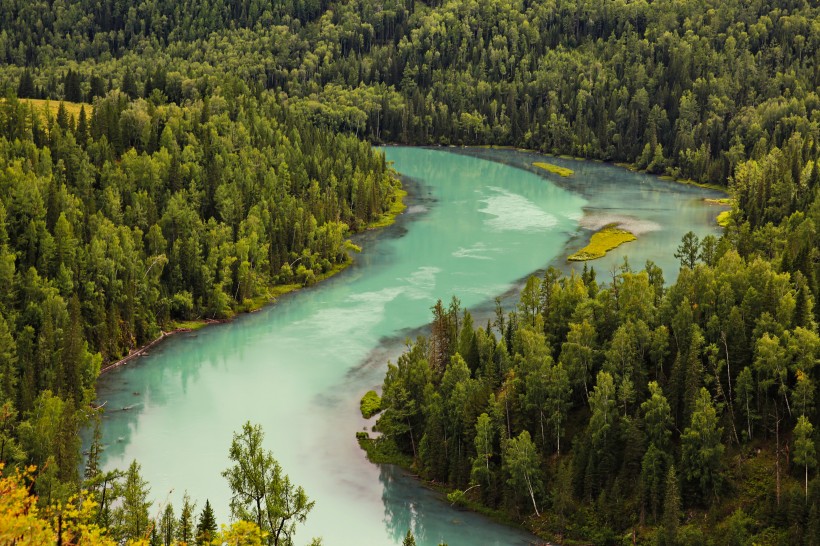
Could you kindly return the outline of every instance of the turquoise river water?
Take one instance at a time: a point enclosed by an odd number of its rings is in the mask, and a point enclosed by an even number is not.
[[[551,264],[570,270],[564,256],[585,244],[590,232],[614,220],[632,229],[639,237],[594,264],[603,281],[626,254],[636,270],[649,258],[663,267],[668,282],[676,277],[677,263],[672,255],[683,234],[691,229],[701,236],[719,231],[713,220],[720,209],[702,200],[715,194],[607,165],[551,158],[545,160],[573,168],[577,174],[566,180],[530,167],[541,155],[495,150],[442,150],[389,147],[384,152],[412,187],[408,211],[389,229],[362,235],[356,240],[365,248],[349,269],[319,285],[281,298],[275,305],[225,324],[175,336],[152,350],[150,354],[100,378],[99,401],[107,403],[103,426],[104,468],[125,468],[136,458],[150,486],[154,513],[171,500],[177,509],[184,490],[201,505],[209,498],[221,522],[228,522],[229,489],[220,472],[227,467],[231,435],[247,420],[263,425],[266,444],[294,483],[302,485],[316,506],[296,535],[297,545],[321,535],[326,545],[397,545],[411,528],[419,545],[509,545],[535,542],[530,535],[454,508],[397,468],[370,464],[356,444],[355,433],[371,424],[361,419],[357,403],[364,392],[381,384],[388,359],[396,359],[407,336],[413,336],[429,321],[434,301],[457,295],[465,307],[486,312],[497,295],[514,302],[513,290],[529,275]]]

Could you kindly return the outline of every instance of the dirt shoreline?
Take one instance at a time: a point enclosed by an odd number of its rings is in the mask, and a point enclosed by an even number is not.
[[[145,355],[151,349],[167,338],[180,333],[194,331],[194,329],[188,328],[177,328],[167,332],[161,331],[160,336],[152,341],[140,347],[129,352],[129,354],[117,361],[101,368],[98,377],[112,370],[122,366],[137,358]],[[206,319],[203,326],[214,324],[224,323],[231,319],[216,320],[214,319]]]

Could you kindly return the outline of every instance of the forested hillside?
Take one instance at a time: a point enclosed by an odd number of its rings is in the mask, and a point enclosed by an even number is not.
[[[667,0],[627,2],[474,0],[470,1],[356,0],[349,2],[196,2],[140,1],[129,5],[73,1],[51,10],[49,2],[13,0],[3,4],[0,15],[6,23],[0,35],[0,59],[13,64],[0,78],[26,96],[88,100],[116,87],[131,95],[178,102],[207,94],[219,72],[229,70],[255,89],[273,90],[313,122],[378,141],[423,144],[505,144],[558,153],[630,162],[653,171],[723,185],[741,160],[761,158],[774,147],[782,148],[795,133],[810,135],[820,102],[816,90],[820,86],[818,8],[807,2],[727,2]]]
[[[224,317],[269,301],[273,285],[309,285],[348,262],[347,234],[379,219],[391,206],[396,188],[382,156],[352,136],[334,135],[287,113],[273,98],[250,94],[237,87],[216,91],[202,100],[160,106],[113,91],[73,119],[62,106],[54,118],[9,95],[0,105],[0,284],[0,462],[34,464],[41,470],[35,489],[44,500],[66,495],[79,483],[80,453],[78,430],[88,420],[99,369],[185,320]]]
[[[90,421],[99,369],[187,320],[221,319],[268,302],[276,286],[308,286],[349,262],[348,235],[380,220],[395,202],[397,184],[382,157],[361,140],[315,126],[271,94],[252,88],[224,68],[210,67],[208,81],[197,82],[195,95],[166,100],[158,90],[144,99],[124,82],[104,86],[42,59],[74,57],[83,25],[72,17],[90,17],[90,6],[2,2],[2,79],[20,80],[6,89],[0,107],[0,314],[0,457],[7,473],[30,463],[39,469],[33,490],[49,515],[79,489],[81,461],[79,429]],[[101,520],[116,496],[128,494],[125,473],[104,476],[102,508],[93,520],[111,527],[109,536],[132,539],[122,512]],[[108,49],[116,56],[86,51],[77,58],[108,58],[128,74],[139,74],[117,57],[135,53],[136,39],[119,44],[118,31],[109,34],[88,30],[92,43]],[[82,101],[60,105],[55,114],[15,96]],[[41,92],[38,82],[27,90],[29,74],[60,81],[59,93]],[[24,58],[7,57],[6,41],[27,45]],[[125,14],[97,13],[121,32]],[[156,66],[165,54],[139,52],[145,66]],[[195,74],[198,64],[190,60],[183,72]],[[99,468],[90,468],[87,485],[99,476]],[[197,16],[189,32],[200,32]]]
[[[806,1],[689,1],[327,0],[138,0],[127,2],[76,0],[6,0],[0,3],[0,341],[0,459],[7,470],[33,463],[41,469],[34,489],[44,506],[66,498],[80,487],[78,428],[88,421],[98,370],[183,320],[224,317],[266,301],[274,284],[309,284],[347,261],[346,235],[378,220],[394,204],[396,187],[385,161],[365,143],[494,144],[629,163],[642,170],[726,186],[737,200],[725,238],[681,245],[682,272],[676,285],[664,289],[660,271],[625,271],[599,288],[590,275],[529,283],[518,312],[474,333],[457,311],[437,310],[433,332],[387,373],[383,427],[427,477],[470,490],[468,498],[524,516],[546,512],[534,525],[575,539],[618,541],[640,524],[639,535],[669,543],[698,541],[697,534],[718,530],[735,541],[816,543],[820,508],[813,426],[820,424],[815,393],[820,255],[817,250],[820,116],[820,8]],[[52,116],[22,99],[68,101]]]

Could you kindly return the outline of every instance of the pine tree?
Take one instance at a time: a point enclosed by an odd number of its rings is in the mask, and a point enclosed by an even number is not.
[[[79,73],[69,69],[64,78],[64,95],[66,100],[70,102],[82,102],[81,83]]]
[[[76,139],[79,144],[84,147],[87,143],[89,136],[89,130],[86,111],[84,104],[80,109],[78,116],[78,121],[76,133]]]
[[[138,92],[135,80],[130,70],[126,70],[122,82],[122,91],[132,99],[136,98],[138,96]]]
[[[683,236],[681,244],[674,253],[674,257],[679,259],[680,261],[681,268],[685,268],[694,269],[698,259],[700,244],[699,239],[695,233],[690,231]]]
[[[140,466],[137,461],[133,461],[125,475],[125,481],[119,492],[122,498],[121,503],[114,512],[114,518],[115,536],[120,539],[138,539],[148,537],[150,530],[149,509],[152,503],[148,498],[149,488],[147,482],[140,476]]]
[[[194,521],[195,503],[192,503],[189,496],[186,491],[183,497],[183,502],[179,520],[177,521],[175,538],[180,542],[188,544],[192,543],[195,539],[194,528]]]
[[[196,545],[203,546],[210,544],[217,532],[217,525],[214,513],[208,499],[200,515],[196,530]]]
[[[666,483],[666,491],[664,501],[664,511],[662,519],[662,524],[659,535],[661,540],[659,541],[662,546],[672,546],[677,544],[677,534],[681,513],[681,502],[677,478],[674,466],[671,466],[667,474]]]
[[[702,388],[696,400],[690,426],[685,429],[681,436],[681,460],[686,478],[690,483],[698,485],[702,498],[706,498],[710,491],[716,495],[721,479],[722,457],[725,447],[721,442],[723,428],[718,426],[717,414],[709,393],[706,388]]]
[[[416,542],[413,534],[409,528],[402,543],[402,546],[416,546]]]
[[[27,68],[21,75],[17,91],[17,97],[22,98],[35,98],[35,90],[32,76],[30,70]]]
[[[161,542],[164,546],[171,546],[173,543],[176,535],[177,523],[174,513],[173,506],[170,502],[164,510],[159,523],[159,535]]]

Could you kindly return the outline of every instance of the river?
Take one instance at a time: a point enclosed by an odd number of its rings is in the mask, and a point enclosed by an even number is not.
[[[392,227],[358,237],[364,249],[349,269],[316,286],[283,297],[274,305],[226,324],[175,336],[153,349],[150,354],[100,378],[97,398],[107,404],[103,422],[104,468],[125,468],[136,458],[150,487],[154,515],[170,499],[178,510],[183,490],[199,502],[198,511],[209,498],[219,521],[228,522],[229,489],[221,473],[227,466],[231,435],[247,420],[263,425],[266,444],[293,482],[303,486],[316,506],[295,536],[298,545],[321,535],[326,545],[398,545],[410,527],[419,545],[528,544],[532,536],[454,508],[396,468],[369,464],[355,441],[355,432],[368,425],[359,415],[358,402],[364,392],[381,384],[388,358],[396,359],[405,340],[429,321],[434,301],[457,295],[465,308],[486,310],[497,295],[508,294],[528,275],[551,263],[569,270],[564,257],[584,244],[591,230],[610,221],[623,222],[639,236],[595,264],[601,280],[627,256],[637,270],[649,257],[663,267],[668,282],[676,276],[677,262],[672,255],[682,236],[689,228],[701,236],[719,231],[713,219],[720,209],[702,202],[714,193],[599,163],[546,158],[575,170],[575,176],[565,179],[529,167],[542,156],[513,151],[481,150],[451,151],[388,146],[386,156],[412,184],[407,210]]]

